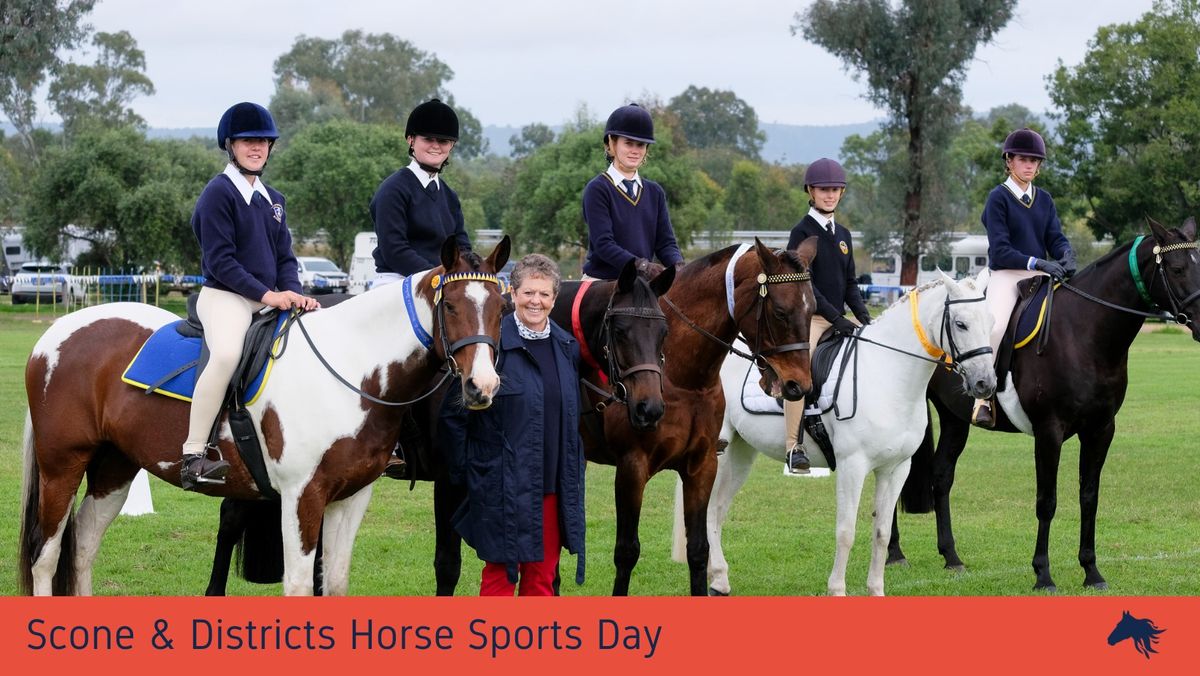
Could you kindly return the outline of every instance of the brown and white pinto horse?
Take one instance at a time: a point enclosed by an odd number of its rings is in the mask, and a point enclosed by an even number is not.
[[[614,595],[627,595],[632,572],[640,555],[638,529],[645,484],[652,475],[673,468],[682,479],[691,595],[706,595],[708,551],[706,520],[707,506],[717,468],[716,443],[720,434],[725,402],[719,370],[734,340],[740,336],[750,346],[763,374],[763,391],[797,401],[812,387],[807,333],[815,302],[808,270],[816,251],[816,237],[807,239],[795,252],[773,252],[756,239],[754,247],[732,246],[683,266],[661,303],[669,325],[664,351],[664,413],[656,428],[637,429],[621,406],[606,408],[603,418],[603,439],[585,428],[583,434],[588,460],[616,466],[615,493],[617,508]],[[560,306],[551,316],[561,323]]]
[[[36,344],[25,371],[29,406],[24,442],[25,470],[20,566],[24,591],[40,595],[90,593],[92,565],[104,532],[118,512],[139,466],[178,486],[181,448],[187,429],[188,405],[166,397],[150,397],[121,381],[121,374],[147,338],[157,329],[178,319],[173,314],[146,304],[116,303],[84,309],[59,319]],[[379,477],[396,442],[403,416],[396,407],[373,403],[338,382],[305,341],[293,340],[277,361],[261,395],[248,407],[256,423],[271,485],[282,496],[286,595],[312,594],[316,544],[322,526],[324,586],[326,594],[346,594],[353,542],[370,498],[372,482]],[[440,268],[412,276],[411,304],[401,283],[386,286],[302,318],[301,323],[334,372],[373,397],[394,403],[418,397],[444,362],[456,366],[468,406],[488,407],[499,380],[493,364],[503,302],[494,275],[508,260],[510,245],[507,236],[486,259],[459,252],[452,237],[442,247]],[[220,449],[232,466],[225,485],[203,484],[200,491],[215,496],[253,499],[261,496],[232,443],[227,422],[222,424]],[[86,474],[88,488],[77,514],[73,512],[75,493]],[[433,287],[440,276],[440,295]]]

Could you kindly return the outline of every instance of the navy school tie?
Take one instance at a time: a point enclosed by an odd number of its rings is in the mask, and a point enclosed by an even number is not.
[[[635,186],[635,181],[627,179],[623,179],[622,182],[624,186],[625,191],[631,200],[636,200],[637,198]]]
[[[436,199],[438,195],[439,189],[438,182],[434,180],[427,183],[426,190],[430,197]]]
[[[1031,204],[1031,198],[1029,194],[1025,194],[1020,197],[1022,203],[1028,206]]]

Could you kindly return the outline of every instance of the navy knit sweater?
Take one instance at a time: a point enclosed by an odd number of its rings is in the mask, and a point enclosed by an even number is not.
[[[588,183],[583,192],[583,216],[589,231],[589,248],[583,268],[585,274],[601,279],[616,279],[624,266],[630,259],[641,258],[653,260],[656,256],[663,265],[670,266],[683,261],[669,217],[665,193],[660,184],[642,178],[643,189],[634,203],[622,190],[613,184],[607,174],[600,174]]]
[[[406,276],[441,265],[440,250],[447,237],[455,235],[461,250],[471,250],[458,195],[441,179],[437,192],[427,191],[412,171],[405,167],[394,173],[382,182],[370,203],[370,210],[377,238],[377,246],[373,253],[378,273],[397,273]]]
[[[787,248],[792,251],[807,238],[814,235],[818,236],[818,252],[811,265],[812,281],[817,303],[817,313],[831,322],[837,317],[843,317],[846,305],[860,321],[870,315],[858,289],[850,231],[835,222],[836,236],[832,235],[809,214],[792,229]]]
[[[1028,257],[1060,259],[1071,247],[1063,232],[1054,203],[1049,193],[1039,188],[1034,188],[1031,204],[1027,207],[1007,188],[1002,184],[992,190],[986,201],[981,220],[987,232],[989,243],[989,267],[994,270],[1007,269],[1028,269]]]
[[[201,248],[204,286],[236,293],[258,302],[266,292],[288,290],[301,293],[297,261],[292,251],[292,241],[286,221],[285,200],[279,192],[265,186],[271,198],[271,204],[256,191],[248,205],[228,175],[218,174],[206,186],[197,201],[191,223]]]

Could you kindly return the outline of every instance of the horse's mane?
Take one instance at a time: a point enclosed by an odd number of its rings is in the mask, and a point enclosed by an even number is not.
[[[472,270],[479,271],[483,263],[483,259],[476,252],[470,251],[472,252],[462,252],[461,257],[471,266]]]
[[[944,280],[939,278],[916,287],[902,295],[881,313],[880,317],[885,315],[896,307],[907,303],[909,299],[910,294],[915,293],[921,293],[935,287],[943,285]]]
[[[1157,653],[1152,644],[1159,642],[1158,635],[1166,630],[1160,629],[1148,618],[1135,618],[1130,615],[1128,621],[1130,635],[1138,652],[1149,658],[1149,653]]]

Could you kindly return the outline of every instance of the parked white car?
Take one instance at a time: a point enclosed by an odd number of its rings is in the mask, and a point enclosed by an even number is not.
[[[81,303],[84,299],[84,288],[71,273],[69,268],[66,264],[43,261],[30,261],[22,264],[13,278],[11,290],[12,304],[33,303]]]
[[[344,293],[348,291],[348,275],[329,259],[321,257],[298,257],[299,269],[299,277],[303,290],[307,294]]]

